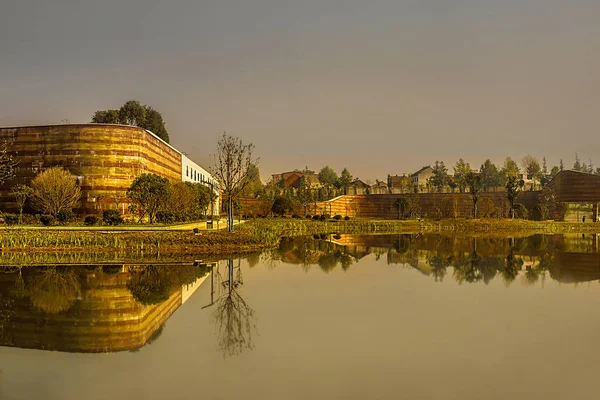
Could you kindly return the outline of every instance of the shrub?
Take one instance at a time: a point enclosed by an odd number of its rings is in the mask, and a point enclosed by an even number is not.
[[[165,224],[171,224],[177,221],[177,217],[174,213],[165,211],[160,211],[156,213],[156,219],[158,223]]]
[[[121,266],[115,265],[104,265],[106,266],[102,266],[102,269],[103,273],[108,274],[116,274],[120,272],[121,272],[122,268]]]
[[[73,219],[75,215],[74,214],[71,210],[62,210],[57,213],[56,218],[61,224],[65,224],[69,222]]]
[[[89,215],[84,218],[84,224],[87,226],[93,226],[97,224],[99,220],[99,219],[97,216],[93,215]]]
[[[44,226],[48,226],[53,225],[55,218],[51,215],[44,214],[39,216],[39,220]]]
[[[349,216],[345,216],[344,219],[345,220],[350,220],[350,217]]]
[[[307,214],[306,217],[306,219],[312,219],[312,216],[309,214]]]
[[[334,237],[333,238],[337,240],[341,239],[341,235],[337,234],[336,234],[332,236]]]
[[[514,205],[515,215],[516,218],[527,219],[529,213],[527,209],[523,204],[519,203],[518,203]]]
[[[315,221],[320,219],[321,218],[317,215],[316,215],[312,217],[313,221],[314,219]]]
[[[342,218],[342,216],[338,214],[339,215],[336,215],[335,214],[334,219],[339,220],[343,219]]]
[[[19,218],[19,216],[15,214],[4,214],[3,216],[6,225],[13,225],[18,224]]]
[[[535,208],[535,215],[537,220],[543,221],[548,219],[549,217],[549,212],[548,207],[544,204],[538,204]]]
[[[123,223],[123,219],[119,211],[114,209],[110,210],[105,210],[103,213],[103,217],[102,217],[104,224],[114,226],[119,225]]]

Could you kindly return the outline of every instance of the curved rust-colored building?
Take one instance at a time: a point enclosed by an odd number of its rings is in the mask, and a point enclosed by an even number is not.
[[[18,183],[28,183],[43,169],[55,166],[61,166],[77,177],[83,194],[79,212],[98,212],[107,208],[118,208],[124,212],[127,208],[126,192],[134,179],[142,173],[154,173],[173,181],[189,181],[210,184],[218,191],[218,185],[211,175],[180,152],[149,131],[133,126],[102,124],[68,124],[24,127],[0,128],[0,139],[14,137],[13,152],[19,162],[15,177],[0,187],[0,203],[5,210],[14,209],[13,199],[9,195],[10,188]]]

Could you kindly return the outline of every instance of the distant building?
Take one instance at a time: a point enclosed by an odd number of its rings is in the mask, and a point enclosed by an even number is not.
[[[281,182],[284,189],[294,188],[298,188],[302,182],[302,178],[306,179],[309,183],[311,188],[317,188],[321,186],[319,181],[318,176],[314,171],[307,170],[301,171],[296,170],[272,175],[272,179],[276,182]]]
[[[63,167],[76,178],[82,193],[81,203],[77,210],[80,213],[100,213],[105,209],[117,209],[126,214],[128,207],[127,190],[136,177],[143,173],[153,173],[168,179],[172,182],[192,182],[204,184],[212,189],[217,196],[213,209],[219,210],[219,183],[211,174],[184,154],[151,132],[138,127],[112,124],[63,124],[54,125],[11,127],[0,128],[0,139],[15,139],[11,150],[18,163],[14,177],[6,182],[0,188],[0,209],[4,211],[16,211],[16,205],[10,193],[11,188],[17,184],[29,184],[37,174],[51,167]]]
[[[426,166],[411,175],[411,177],[412,181],[415,186],[419,187],[422,185],[426,185],[429,178],[433,177],[433,168],[430,166]]]

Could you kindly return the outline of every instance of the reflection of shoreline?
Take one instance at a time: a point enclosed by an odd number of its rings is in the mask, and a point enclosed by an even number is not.
[[[143,304],[135,298],[128,285],[133,275],[140,273],[140,267],[122,267],[113,269],[87,268],[70,268],[68,274],[75,274],[80,286],[80,292],[75,296],[58,287],[53,292],[46,288],[39,288],[32,286],[42,274],[40,268],[32,267],[21,268],[22,276],[17,272],[0,274],[0,291],[12,300],[12,316],[4,325],[4,333],[0,340],[0,345],[24,348],[86,353],[111,352],[133,350],[143,347],[164,324],[171,315],[190,298],[206,278],[205,274],[184,285],[175,283],[167,294],[166,299],[155,304]],[[68,305],[61,299],[55,301],[62,306],[54,311],[32,306],[32,295],[40,291],[47,297],[72,299]],[[24,284],[20,284],[20,279],[24,279]],[[23,290],[17,290],[21,285]]]
[[[436,281],[442,281],[447,274],[445,268],[453,268],[451,275],[460,283],[464,281],[471,283],[481,281],[488,283],[499,274],[507,285],[520,277],[523,284],[530,285],[548,276],[561,283],[573,283],[600,280],[600,255],[598,251],[598,235],[569,234],[565,235],[536,235],[528,237],[510,238],[489,237],[485,238],[454,236],[447,234],[382,234],[376,235],[354,234],[321,235],[320,239],[296,238],[282,242],[279,251],[281,262],[301,265],[306,269],[318,264],[325,273],[340,265],[346,270],[353,262],[343,262],[348,258],[357,262],[370,254],[379,259],[383,256],[388,263],[409,266],[428,276],[433,276]]]

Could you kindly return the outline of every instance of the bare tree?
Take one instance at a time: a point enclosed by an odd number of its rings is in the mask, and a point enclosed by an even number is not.
[[[227,202],[228,215],[227,222],[229,232],[234,232],[234,201],[244,190],[250,181],[249,175],[252,170],[258,163],[258,159],[253,159],[252,154],[254,147],[253,143],[248,144],[244,144],[240,138],[233,137],[224,133],[222,137],[217,141],[217,154],[213,155],[213,161],[212,172],[220,184],[223,195]]]
[[[15,169],[17,162],[14,158],[10,151],[14,142],[14,138],[12,136],[7,138],[3,138],[0,143],[0,185],[2,185],[5,181],[14,177],[15,175]]]
[[[52,167],[42,172],[36,176],[31,183],[33,191],[32,202],[35,208],[42,212],[55,216],[62,211],[70,211],[78,205],[81,196],[81,192],[74,177],[67,171],[59,167]]]

